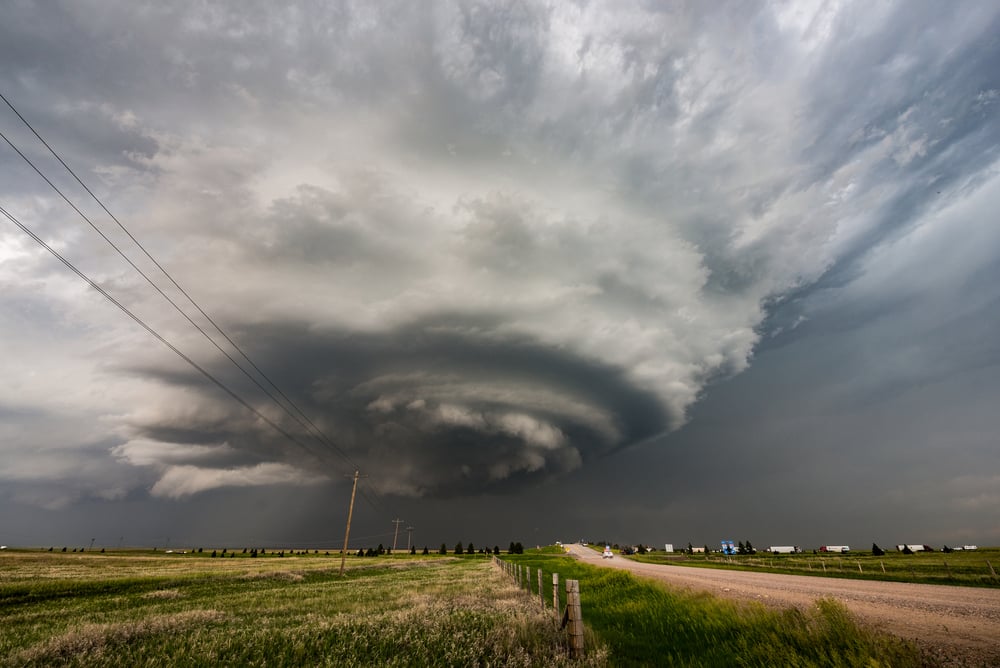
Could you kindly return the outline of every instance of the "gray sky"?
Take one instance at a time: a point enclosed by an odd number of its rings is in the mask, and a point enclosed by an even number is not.
[[[319,548],[341,542],[352,470],[365,473],[352,544],[392,543],[393,518],[403,518],[417,544],[539,542],[576,539],[713,544],[723,538],[769,544],[1000,543],[1000,373],[1000,41],[1000,8],[993,2],[600,3],[275,3],[5,2],[0,33],[0,90],[152,254],[327,436],[318,440],[264,396],[136,273],[5,144],[0,145],[0,204],[259,412],[248,411],[136,325],[7,220],[0,221],[0,541],[9,544],[293,544]],[[0,129],[173,299],[184,300],[3,104]]]

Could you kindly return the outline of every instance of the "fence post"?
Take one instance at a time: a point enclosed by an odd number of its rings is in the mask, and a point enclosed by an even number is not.
[[[886,574],[886,570],[884,564],[882,560],[879,561],[882,571],[884,575]]]
[[[857,562],[859,573],[862,573],[863,575],[862,565],[860,561],[859,559]]]
[[[544,599],[543,582],[543,575],[542,570],[540,567],[537,572],[538,587],[538,591],[541,607],[544,611],[545,603]]]
[[[559,607],[558,589],[559,581],[559,577],[558,573],[553,573],[552,579],[553,595],[553,608],[557,616],[558,615]]]
[[[986,560],[986,562],[993,577],[993,578],[997,578],[997,575],[992,565],[989,560]]]
[[[567,604],[567,613],[569,629],[570,643],[570,658],[577,659],[583,657],[584,643],[582,614],[579,593],[579,580],[566,580]]]

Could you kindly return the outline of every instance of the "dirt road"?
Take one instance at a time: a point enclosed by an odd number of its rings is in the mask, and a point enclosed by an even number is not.
[[[841,602],[864,622],[899,636],[914,641],[950,666],[985,666],[1000,667],[1000,590],[969,587],[852,580],[637,563],[619,556],[612,559],[602,559],[601,554],[580,545],[570,545],[569,552],[587,563],[621,569],[690,589],[706,590],[724,597],[757,600],[769,605],[806,607],[819,598],[833,598]]]

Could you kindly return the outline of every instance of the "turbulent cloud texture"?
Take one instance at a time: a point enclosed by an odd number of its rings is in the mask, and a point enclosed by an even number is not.
[[[259,411],[255,416],[150,339],[9,225],[0,230],[3,354],[11,382],[0,392],[9,480],[60,478],[48,450],[135,470],[136,477],[118,487],[173,499],[223,487],[316,484],[361,467],[379,492],[413,497],[446,497],[523,488],[644,442],[665,447],[712,385],[747,370],[762,342],[791,340],[822,315],[823,296],[844,285],[880,293],[894,285],[920,298],[903,248],[928,232],[928,215],[995,191],[1000,103],[998,13],[989,3],[753,3],[724,7],[709,3],[546,2],[214,4],[60,3],[43,8],[14,2],[0,31],[1,89],[154,254],[328,438],[280,411],[115,255],[11,151],[1,156],[1,203]],[[47,172],[58,168],[10,112],[0,108],[0,128]],[[96,223],[133,254],[134,246],[88,202]],[[960,252],[993,271],[995,254],[976,244]],[[109,475],[63,483],[84,498]],[[53,426],[31,434],[42,413],[80,429]],[[85,204],[78,187],[60,175],[59,183]],[[944,259],[942,273],[961,271]]]

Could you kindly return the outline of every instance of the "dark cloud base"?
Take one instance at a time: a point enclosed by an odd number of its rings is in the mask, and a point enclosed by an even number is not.
[[[527,337],[500,333],[496,319],[443,314],[377,333],[320,330],[303,324],[245,325],[237,328],[252,357],[352,462],[384,482],[374,486],[388,493],[438,497],[515,490],[527,482],[578,468],[583,462],[668,430],[671,418],[653,393],[635,386],[621,370],[576,356],[565,349],[543,345]],[[296,446],[233,402],[228,405],[222,392],[197,375],[142,368],[141,373],[200,397],[200,405],[225,408],[224,416],[214,410],[179,418],[167,415],[134,426],[137,437],[181,444],[229,444],[239,462],[277,460],[338,477],[351,465],[328,444],[309,437],[301,426],[286,418],[279,421],[307,447]],[[245,381],[237,391],[244,396],[255,396]],[[220,366],[216,376],[234,380],[233,374]],[[263,411],[274,414],[263,402],[253,401]]]

